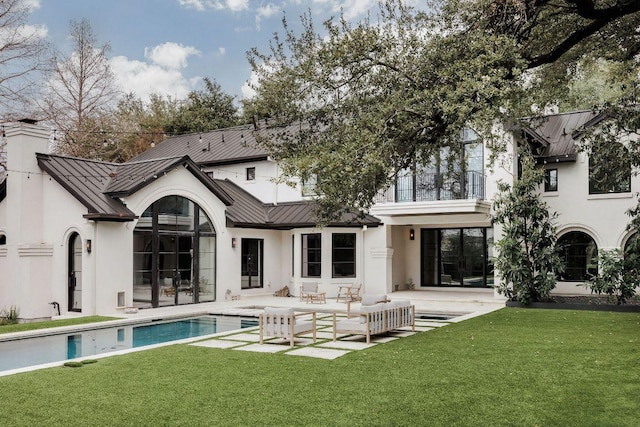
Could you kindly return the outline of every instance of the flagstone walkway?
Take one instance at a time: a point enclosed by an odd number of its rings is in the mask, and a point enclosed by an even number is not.
[[[333,328],[332,315],[319,313],[317,317],[316,342],[313,342],[312,333],[301,335],[295,338],[294,347],[291,347],[288,340],[281,338],[264,338],[263,344],[259,344],[259,327],[246,328],[241,330],[219,335],[211,339],[195,342],[190,345],[204,347],[266,353],[281,353],[294,356],[300,356],[327,359],[335,359],[351,352],[365,349],[419,333],[426,332],[436,328],[442,327],[456,321],[455,319],[441,320],[431,320],[416,319],[414,333],[411,327],[402,328],[383,334],[372,336],[370,345],[366,343],[365,336],[349,334],[337,334],[337,341],[333,343]]]

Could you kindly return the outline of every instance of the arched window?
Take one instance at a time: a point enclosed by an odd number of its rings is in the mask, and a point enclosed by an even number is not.
[[[4,234],[0,234],[0,245],[6,245],[6,236]]]
[[[638,238],[638,233],[635,233],[629,237],[625,243],[624,248],[624,253],[626,257],[626,254],[632,253],[637,256],[635,257],[640,257],[640,241]]]
[[[190,200],[180,196],[168,196],[156,201],[145,210],[138,222],[134,231],[134,304],[140,307],[153,307],[215,301],[216,233],[213,224],[199,206]]]
[[[558,240],[558,244],[563,262],[565,267],[565,271],[559,275],[559,280],[566,281],[583,281],[588,279],[593,275],[597,274],[598,268],[598,251],[596,243],[588,234],[578,231],[573,231],[561,236]]]

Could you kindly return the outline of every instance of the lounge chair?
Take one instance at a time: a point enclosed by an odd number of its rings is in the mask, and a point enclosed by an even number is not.
[[[336,297],[336,302],[340,302],[342,300],[347,303],[350,302],[357,301],[361,300],[360,292],[362,285],[360,284],[358,285],[339,285],[337,299]]]
[[[293,347],[295,336],[306,333],[313,332],[313,341],[316,342],[316,312],[304,312],[296,314],[293,308],[285,308],[265,307],[264,312],[260,314],[259,322],[260,326],[260,336],[259,341],[262,345],[264,337],[280,337],[289,339],[291,348]],[[303,320],[298,318],[310,315],[312,316],[311,320]]]
[[[317,294],[318,292],[318,283],[308,282],[306,282],[301,284],[299,293],[300,301],[307,301],[309,295],[312,294]]]

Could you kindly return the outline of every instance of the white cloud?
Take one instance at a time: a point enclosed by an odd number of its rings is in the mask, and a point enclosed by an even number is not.
[[[182,74],[181,69],[187,66],[186,58],[169,60],[162,49],[155,50],[158,46],[150,50],[152,54],[147,55],[147,49],[144,56],[151,59],[152,63],[135,60],[131,60],[124,56],[113,57],[110,61],[110,65],[120,87],[126,93],[133,92],[140,98],[145,100],[153,93],[170,96],[179,99],[185,98],[189,92],[193,90],[199,81],[200,77],[188,79]]]
[[[219,46],[218,51],[220,55],[220,56],[224,56],[226,53],[226,48],[224,47],[220,47]]]
[[[187,67],[187,58],[192,55],[199,55],[200,51],[190,46],[183,46],[183,45],[171,42],[165,42],[167,43],[150,48],[145,48],[145,58],[150,59],[153,63],[165,68],[172,69],[179,69]]]
[[[41,0],[23,0],[23,6],[28,10],[32,11],[41,7]]]
[[[268,18],[280,12],[280,8],[272,3],[270,3],[265,6],[261,6],[257,8],[255,22],[256,20],[256,25],[259,30],[262,18]]]
[[[198,11],[203,11],[207,9],[213,9],[218,10],[229,9],[230,11],[237,12],[249,9],[249,0],[178,0],[179,4],[187,8],[194,9]]]
[[[35,25],[27,24],[16,27],[7,26],[0,28],[0,45],[7,47],[7,45],[21,44],[30,40],[41,40],[46,39],[48,32],[48,28],[43,25]]]

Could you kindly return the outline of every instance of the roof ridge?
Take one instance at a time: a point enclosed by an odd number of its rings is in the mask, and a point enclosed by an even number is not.
[[[50,153],[35,153],[38,155],[53,157],[64,159],[74,160],[87,162],[92,163],[96,163],[106,165],[117,166],[123,164],[121,163],[104,161],[95,159],[91,159],[78,157],[73,156],[61,155]]]

